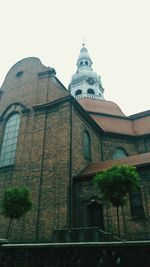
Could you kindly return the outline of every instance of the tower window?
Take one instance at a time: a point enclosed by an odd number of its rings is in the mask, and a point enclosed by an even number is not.
[[[82,94],[82,90],[78,89],[75,93],[75,96]]]
[[[16,150],[18,133],[19,131],[20,117],[21,116],[17,113],[13,115],[7,120],[4,132],[3,142],[2,143],[0,157],[0,167],[8,166],[14,164]]]
[[[92,88],[91,89],[90,87],[87,91],[88,94],[93,94],[94,96],[95,92]]]
[[[88,65],[88,61],[85,61],[85,65]]]
[[[84,148],[83,146],[84,151],[84,155],[85,159],[90,160],[91,160],[91,142],[89,133],[86,131],[84,133],[84,141],[83,139],[84,143],[83,144]]]
[[[83,65],[83,61],[81,61],[80,64],[81,67]]]

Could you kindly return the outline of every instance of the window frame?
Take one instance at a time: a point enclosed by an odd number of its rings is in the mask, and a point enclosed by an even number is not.
[[[83,142],[83,150],[84,158],[89,161],[91,161],[91,140],[89,132],[86,130],[84,131]]]
[[[81,95],[82,94],[82,90],[81,89],[77,89],[75,92],[75,96]]]
[[[87,90],[87,94],[90,94],[95,95],[95,92],[93,88],[88,88]]]
[[[142,198],[141,190],[140,189],[134,192],[129,195],[130,203],[130,205],[131,215],[133,219],[141,219],[145,217],[144,210],[144,208]]]
[[[112,159],[116,159],[128,157],[128,155],[125,149],[121,147],[117,147],[113,152],[112,155]],[[118,152],[118,156],[117,154],[117,151],[119,152],[119,151],[122,152],[122,154],[120,153],[120,157]],[[117,156],[114,155],[116,154]]]
[[[10,115],[6,118],[4,128],[2,140],[0,150],[0,168],[11,166],[15,164],[16,152],[18,139],[19,131],[20,126],[21,116],[19,112],[15,112],[10,114],[8,114]]]

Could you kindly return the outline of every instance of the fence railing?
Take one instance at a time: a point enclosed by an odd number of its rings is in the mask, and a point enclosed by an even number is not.
[[[131,241],[135,241],[150,240],[150,233],[148,232],[128,233],[123,233],[120,235],[120,239],[117,233],[110,233],[103,231],[97,227],[86,227],[84,228],[80,228],[64,229],[54,230],[53,235],[53,242],[99,242],[106,242],[124,240]]]
[[[53,238],[54,242],[106,242],[108,241],[119,240],[113,236],[112,233],[110,233],[103,231],[97,227],[88,227],[84,228],[76,228],[68,229],[54,230],[53,234]]]

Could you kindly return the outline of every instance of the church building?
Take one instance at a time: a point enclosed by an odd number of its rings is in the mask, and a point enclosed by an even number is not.
[[[14,220],[11,227],[10,241],[15,242],[76,242],[107,241],[108,237],[113,240],[118,233],[116,211],[111,205],[103,202],[100,193],[92,181],[95,174],[107,169],[117,163],[131,165],[136,167],[141,177],[141,187],[139,191],[130,195],[126,206],[119,209],[121,235],[128,240],[145,240],[150,238],[150,110],[127,116],[122,111],[117,104],[104,98],[104,90],[100,76],[92,68],[92,60],[86,47],[83,43],[77,61],[77,69],[69,84],[68,89],[59,81],[53,68],[44,66],[38,58],[32,57],[23,59],[15,64],[9,71],[0,89],[0,196],[4,195],[5,188],[26,186],[29,190],[33,205],[31,211],[19,220]],[[0,213],[0,237],[5,238],[9,221]]]

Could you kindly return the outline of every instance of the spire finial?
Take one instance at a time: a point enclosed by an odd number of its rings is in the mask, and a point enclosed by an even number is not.
[[[83,37],[82,40],[82,46],[85,47],[85,41]]]

